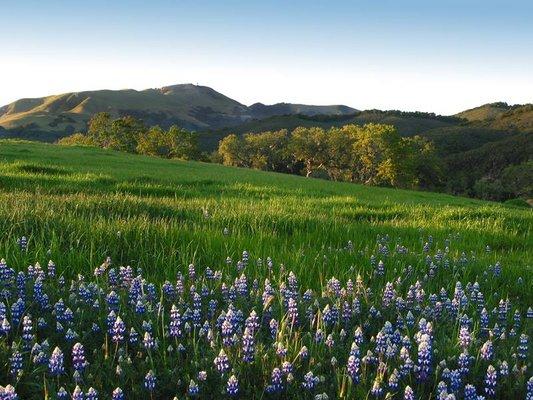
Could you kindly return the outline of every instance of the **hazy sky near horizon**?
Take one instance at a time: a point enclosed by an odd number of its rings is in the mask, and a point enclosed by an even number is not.
[[[228,0],[224,1],[145,1],[56,1],[0,0],[0,106],[24,97],[37,97],[65,92],[100,89],[149,88],[189,82],[208,86],[245,104],[287,102],[315,104],[344,104],[360,109],[372,108],[428,111],[450,114],[488,102],[505,101],[512,103],[533,102],[533,1],[452,0],[440,1],[255,1]]]

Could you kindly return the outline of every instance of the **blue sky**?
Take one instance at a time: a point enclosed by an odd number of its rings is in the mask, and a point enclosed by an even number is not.
[[[493,101],[516,103],[533,102],[533,1],[391,1],[274,1],[264,2],[242,1],[8,1],[0,0],[0,105],[24,97],[35,97],[64,92],[108,88],[112,89],[131,88],[138,89],[190,82],[209,86],[245,104],[261,101],[268,104],[282,101],[318,104],[345,104],[362,109],[374,108],[431,111],[448,114]]]

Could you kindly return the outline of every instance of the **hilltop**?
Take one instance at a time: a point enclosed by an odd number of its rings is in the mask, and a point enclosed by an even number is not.
[[[159,125],[166,127],[175,124],[187,129],[199,131],[235,126],[250,120],[276,115],[293,114],[315,115],[320,114],[349,114],[357,111],[347,106],[318,106],[283,103],[272,105],[265,105],[258,103],[248,107],[208,87],[189,84],[179,84],[155,89],[148,89],[140,91],[130,89],[122,90],[101,90],[66,93],[39,98],[21,99],[0,108],[0,126],[13,132],[10,136],[21,137],[46,141],[52,141],[77,131],[85,131],[87,122],[93,114],[105,111],[115,117],[129,115],[142,119],[148,125]]]

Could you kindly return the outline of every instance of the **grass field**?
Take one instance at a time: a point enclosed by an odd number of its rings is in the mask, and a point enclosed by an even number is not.
[[[411,387],[419,399],[436,398],[441,380],[461,400],[470,389],[494,398],[523,397],[533,386],[531,375],[531,325],[533,298],[531,211],[527,209],[440,194],[376,188],[193,162],[171,161],[90,148],[0,140],[0,254],[15,271],[11,272],[0,261],[0,289],[6,305],[0,304],[0,320],[10,318],[13,332],[0,323],[0,385],[12,384],[22,399],[60,398],[61,386],[73,394],[78,383],[90,398],[89,384],[97,389],[103,399],[121,400],[121,391],[110,396],[119,379],[128,399],[179,398],[203,398],[319,398],[315,394],[327,393],[331,398],[378,398],[388,391],[394,398],[411,399]],[[109,274],[107,281],[92,273],[109,255],[115,268],[127,265],[144,270],[141,279],[120,268],[121,283]],[[68,362],[75,339],[85,346],[88,366]],[[53,259],[61,279],[27,265],[44,264]],[[123,321],[141,334],[140,339],[125,341]],[[173,320],[185,319],[179,334],[172,335]],[[59,298],[76,312],[62,316]],[[23,251],[17,242],[24,235],[29,241]],[[260,318],[256,329],[252,327],[256,310]],[[224,368],[226,353],[231,367]],[[47,361],[40,365],[35,354]],[[199,312],[196,320],[190,308]],[[412,353],[408,363],[404,352]]]
[[[482,267],[500,260],[510,278],[519,275],[531,279],[531,255],[530,231],[533,219],[530,210],[439,194],[376,188],[193,162],[169,161],[91,148],[75,148],[33,143],[0,141],[0,225],[2,233],[0,251],[4,256],[19,257],[19,253],[13,251],[17,238],[27,235],[30,243],[28,253],[24,253],[24,264],[51,257],[67,274],[88,273],[108,255],[118,264],[141,266],[161,280],[173,278],[178,268],[182,270],[191,262],[204,266],[217,267],[226,256],[235,258],[246,249],[253,259],[271,257],[299,274],[306,284],[316,284],[325,273],[344,278],[349,272],[348,267],[353,265],[364,272],[365,267],[357,257],[347,257],[335,251],[351,240],[358,250],[375,246],[376,235],[386,235],[406,246],[421,246],[429,234],[440,244],[450,235],[457,236],[455,251],[478,251],[488,245],[493,251],[479,260]],[[479,271],[469,271],[470,278]]]

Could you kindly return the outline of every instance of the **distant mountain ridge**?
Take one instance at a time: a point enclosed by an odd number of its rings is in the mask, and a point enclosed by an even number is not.
[[[35,138],[45,140],[55,136],[57,138],[85,129],[87,122],[94,113],[106,111],[115,117],[129,115],[142,119],[148,125],[160,125],[165,127],[176,124],[187,129],[200,131],[235,126],[251,120],[279,115],[298,114],[313,116],[318,114],[339,115],[354,113],[358,110],[343,105],[319,106],[283,103],[268,105],[257,103],[249,107],[238,102],[208,87],[189,84],[180,84],[154,89],[148,89],[139,91],[130,89],[120,90],[104,90],[75,92],[30,99],[21,99],[0,108],[0,127],[26,135],[33,133]]]

